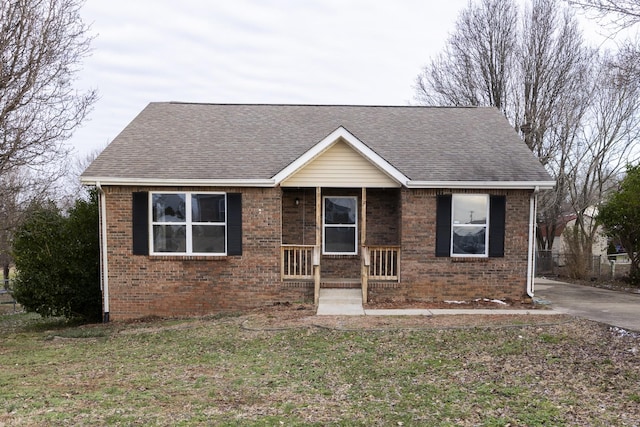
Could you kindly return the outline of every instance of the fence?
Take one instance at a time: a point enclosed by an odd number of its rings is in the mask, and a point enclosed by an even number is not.
[[[12,304],[14,313],[16,310],[16,305],[17,303],[13,297],[11,290],[12,288],[10,279],[6,278],[1,281],[2,285],[0,287],[0,304]],[[4,311],[0,309],[0,313],[4,313]]]
[[[623,263],[611,263],[608,258],[601,255],[593,255],[580,260],[574,260],[575,264],[579,265],[582,269],[584,274],[584,278],[596,278],[603,279],[620,278],[629,274],[629,264]],[[536,256],[536,276],[554,276],[567,277],[571,276],[572,269],[577,267],[568,265],[572,262],[572,256],[565,253],[554,253],[550,251],[537,251]]]
[[[368,253],[369,269],[369,280],[386,280],[399,281],[399,266],[400,246],[367,246],[366,249]]]
[[[316,247],[312,245],[282,245],[281,250],[281,274],[283,279],[313,279],[313,253]]]

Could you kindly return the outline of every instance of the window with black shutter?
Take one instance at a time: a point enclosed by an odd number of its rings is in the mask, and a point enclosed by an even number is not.
[[[242,255],[242,229],[241,194],[237,193],[196,192],[135,192],[133,196],[133,254],[138,255]]]
[[[505,221],[506,200],[505,196],[491,196],[484,194],[454,194],[437,196],[436,237],[436,256],[441,257],[504,257]]]

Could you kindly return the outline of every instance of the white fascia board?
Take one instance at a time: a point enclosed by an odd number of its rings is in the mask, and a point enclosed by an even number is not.
[[[402,185],[406,185],[408,178],[383,158],[373,151],[344,127],[341,126],[335,130],[283,169],[272,178],[277,185],[291,176],[310,162],[330,147],[341,138],[353,149],[382,171]]]
[[[406,184],[408,188],[441,188],[464,189],[534,189],[544,190],[553,189],[555,185],[555,181],[410,181]]]
[[[124,178],[102,177],[80,177],[81,184],[90,185],[95,185],[99,182],[103,186],[107,185],[132,186],[172,186],[225,187],[274,187],[275,183],[273,179],[248,179],[244,180],[230,179],[217,179],[213,180],[209,179],[161,179],[139,178]]]

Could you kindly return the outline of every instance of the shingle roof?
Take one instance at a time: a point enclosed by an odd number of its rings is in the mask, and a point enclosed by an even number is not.
[[[83,181],[111,178],[153,180],[258,180],[271,178],[340,126],[344,128],[412,181],[477,181],[492,182],[515,181],[551,181],[548,174],[497,109],[486,107],[343,106],[205,104],[172,103],[151,103],[127,126],[83,173]]]

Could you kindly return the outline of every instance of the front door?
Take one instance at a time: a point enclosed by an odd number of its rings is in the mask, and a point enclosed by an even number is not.
[[[358,202],[357,197],[337,196],[325,196],[323,199],[323,254],[330,255],[357,255],[358,251]]]
[[[359,230],[358,197],[349,195],[329,195],[322,197],[322,252],[321,273],[323,281],[350,282],[359,283],[360,275],[359,236]]]

